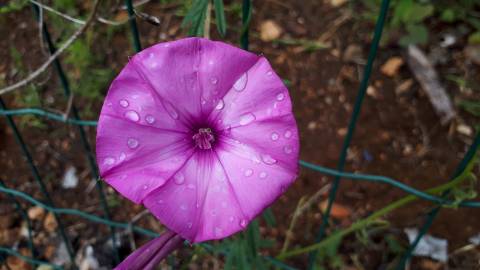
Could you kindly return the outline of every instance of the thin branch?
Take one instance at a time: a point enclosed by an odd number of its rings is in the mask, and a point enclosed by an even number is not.
[[[80,28],[64,43],[62,45],[55,53],[50,56],[48,60],[37,69],[29,75],[24,79],[16,83],[1,89],[0,90],[0,95],[2,95],[24,86],[31,82],[47,69],[49,65],[53,63],[59,56],[61,54],[82,34],[84,33],[94,20],[100,1],[101,0],[96,0],[94,3],[93,9],[84,25]]]
[[[204,24],[204,38],[209,39],[210,39],[210,34],[211,16],[211,1],[209,1],[207,5],[206,12],[206,18]]]
[[[300,199],[298,204],[294,212],[288,229],[286,233],[286,237],[282,248],[282,253],[287,251],[293,234],[293,231],[299,217],[309,208],[315,203],[319,200],[320,197],[328,192],[330,188],[330,184],[327,184],[320,189],[305,202],[305,196]]]

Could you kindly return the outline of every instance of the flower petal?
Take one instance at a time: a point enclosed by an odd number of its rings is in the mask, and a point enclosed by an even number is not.
[[[238,78],[236,82],[223,98],[225,105],[222,110],[213,110],[208,120],[212,122],[221,121],[224,129],[245,126],[256,121],[261,121],[266,119],[270,119],[284,115],[288,115],[292,114],[292,108],[289,96],[288,91],[279,77],[273,72],[271,66],[263,56],[245,73]]]
[[[136,203],[140,203],[147,194],[160,186],[177,171],[193,153],[193,148],[190,140],[185,141],[186,134],[178,131],[165,130],[153,127],[135,124],[130,121],[105,114],[101,114],[97,134],[97,158],[101,174],[104,180],[124,196]]]
[[[221,42],[216,42],[200,38],[188,38],[182,40],[159,44],[146,49],[134,56],[132,60],[135,64],[136,68],[156,91],[161,99],[173,105],[179,112],[179,119],[188,123],[195,122],[209,114],[217,105],[220,99],[232,86],[237,78],[258,61],[259,57],[253,54]]]

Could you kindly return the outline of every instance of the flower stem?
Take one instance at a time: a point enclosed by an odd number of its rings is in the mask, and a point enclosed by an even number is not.
[[[211,1],[208,1],[207,7],[206,10],[206,15],[204,25],[204,38],[209,39],[210,39],[210,34],[211,16],[211,8],[212,4]]]

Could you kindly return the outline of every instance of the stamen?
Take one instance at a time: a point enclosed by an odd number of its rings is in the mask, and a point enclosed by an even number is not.
[[[207,150],[212,148],[212,144],[215,140],[212,130],[209,128],[200,128],[197,134],[193,135],[192,139],[194,140],[196,146],[201,149],[203,150]]]

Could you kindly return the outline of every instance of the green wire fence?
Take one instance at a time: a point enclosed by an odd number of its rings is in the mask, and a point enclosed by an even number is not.
[[[75,267],[75,252],[60,217],[62,215],[76,216],[94,223],[103,224],[110,228],[112,242],[114,246],[113,258],[116,263],[119,259],[118,250],[114,245],[117,243],[115,229],[129,230],[150,237],[157,237],[157,233],[131,224],[127,222],[118,222],[111,219],[101,181],[96,181],[96,185],[104,215],[103,217],[90,214],[76,209],[64,208],[59,208],[55,206],[34,162],[34,160],[13,119],[14,116],[35,115],[59,122],[72,125],[77,127],[87,160],[89,164],[92,177],[98,180],[99,176],[92,151],[83,126],[96,126],[97,122],[80,119],[78,110],[73,104],[71,109],[72,117],[36,108],[8,109],[0,96],[0,115],[4,116],[30,168],[32,175],[40,189],[43,196],[43,200],[36,199],[23,192],[9,188],[0,180],[0,192],[5,194],[12,201],[26,223],[28,231],[28,244],[32,257],[25,256],[13,249],[5,247],[0,247],[0,261],[7,255],[18,257],[33,265],[47,265],[54,269],[62,269],[64,267],[36,259],[37,252],[32,237],[31,221],[22,206],[18,199],[23,200],[53,213],[58,224],[58,232],[66,245],[71,264]],[[321,225],[316,236],[315,243],[319,242],[324,238],[329,222],[331,210],[342,178],[358,181],[367,181],[389,185],[396,188],[437,205],[426,217],[418,235],[403,255],[397,267],[398,270],[403,270],[419,241],[425,235],[443,206],[453,205],[459,207],[480,208],[480,201],[467,201],[457,202],[448,199],[449,190],[438,196],[413,188],[397,180],[384,176],[344,172],[347,152],[351,142],[362,106],[371,73],[390,4],[390,0],[383,0],[378,18],[363,77],[359,87],[354,107],[340,154],[336,170],[300,160],[299,164],[303,167],[334,178],[329,194],[327,207],[323,216]],[[242,7],[242,30],[240,34],[240,43],[242,48],[248,49],[248,32],[252,11],[252,0],[243,0]],[[130,28],[135,51],[141,51],[140,35],[136,24],[134,8],[131,0],[126,0],[125,4],[129,15]],[[452,180],[461,174],[474,157],[480,143],[480,134],[477,134],[472,144],[452,176]],[[66,75],[57,57],[53,64],[59,78],[67,101],[71,96],[70,86]],[[48,47],[50,54],[54,54],[56,50],[51,38],[46,24],[42,21],[42,32],[44,40]],[[260,256],[263,260],[280,269],[296,269],[270,256]],[[308,269],[313,269],[317,254],[316,250],[310,253],[308,261]],[[32,5],[35,17],[39,19],[38,6]],[[199,244],[208,251],[213,249],[209,244]],[[259,225],[254,222],[252,226]]]

